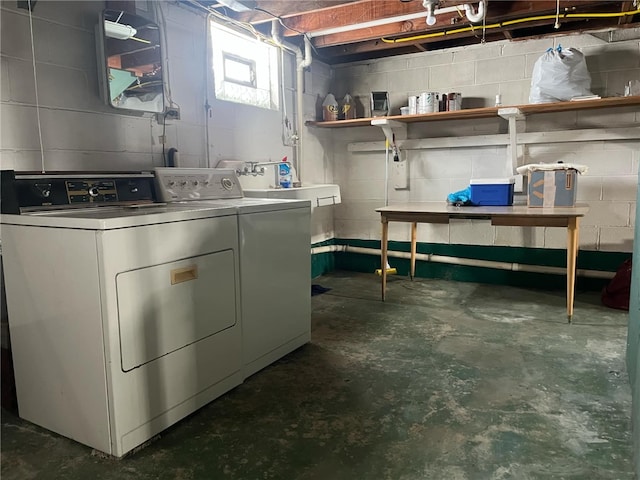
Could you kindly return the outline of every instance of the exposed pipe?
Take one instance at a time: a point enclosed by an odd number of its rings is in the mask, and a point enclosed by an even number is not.
[[[464,4],[465,13],[468,20],[473,23],[477,23],[483,20],[485,13],[485,2],[480,0],[477,13],[475,13],[471,4]]]
[[[281,139],[284,146],[289,147],[295,147],[295,142],[293,139],[292,125],[288,117],[287,102],[287,94],[285,84],[285,51],[291,50],[286,46],[282,42],[280,31],[279,19],[273,19],[271,26],[271,37],[274,44],[279,47],[280,55],[280,89],[282,101],[282,112]]]
[[[496,269],[510,271],[516,271],[534,273],[562,275],[566,275],[566,268],[562,267],[542,266],[509,262],[503,262],[455,257],[431,254],[424,254],[416,253],[416,260],[438,263]],[[311,253],[314,254],[340,252],[364,254],[368,255],[381,256],[381,250],[372,248],[350,246],[348,245],[326,245],[328,246],[315,247],[311,248]],[[576,275],[589,278],[612,279],[616,272],[581,269],[576,269]],[[396,258],[411,259],[410,252],[403,252],[388,250],[388,257]]]
[[[271,30],[271,37],[275,44],[281,47],[285,47],[283,46],[281,38],[279,28],[279,23],[277,19],[273,19],[272,21]]]
[[[380,40],[385,43],[400,43],[421,40],[474,31],[476,27],[470,26],[443,31],[392,39],[382,38]],[[561,14],[559,18],[615,18],[635,15],[640,13],[640,9],[630,11],[609,13],[585,13],[573,14],[569,13]],[[556,14],[552,15],[545,15],[515,19],[487,25],[483,25],[483,29],[489,29],[502,28],[518,24],[536,21],[547,20],[556,20]]]
[[[426,5],[431,2],[426,1],[422,3],[426,11],[417,12],[398,16],[382,18],[365,22],[328,28],[306,33],[309,37],[313,38],[321,36],[369,28],[396,23],[414,20],[423,18],[429,15],[428,7]],[[446,13],[460,12],[464,5],[453,6],[441,8],[436,8],[433,4],[430,8],[433,16]]]
[[[297,115],[297,130],[296,169],[299,181],[302,185],[302,177],[303,147],[304,111],[304,70],[311,65],[312,61],[311,44],[309,39],[305,34],[304,39],[304,57],[301,49],[298,49],[296,56],[296,93]]]

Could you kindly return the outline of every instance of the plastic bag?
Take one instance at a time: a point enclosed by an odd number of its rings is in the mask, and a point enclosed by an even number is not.
[[[555,49],[549,48],[536,62],[533,69],[529,103],[546,103],[560,101],[567,101],[574,97],[592,95],[591,89],[591,79],[584,56],[581,52],[573,48],[566,49],[559,46]]]
[[[471,192],[470,186],[462,190],[448,194],[447,199],[448,204],[453,205],[459,206],[466,205],[470,204]]]

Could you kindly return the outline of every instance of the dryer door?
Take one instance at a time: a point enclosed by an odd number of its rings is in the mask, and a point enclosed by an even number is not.
[[[233,326],[236,322],[236,284],[233,249],[125,272],[118,274],[116,279],[122,370],[128,371]]]

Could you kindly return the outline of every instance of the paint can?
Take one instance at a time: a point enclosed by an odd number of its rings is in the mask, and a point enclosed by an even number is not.
[[[427,113],[432,113],[438,111],[439,98],[439,94],[436,92],[424,92],[420,94],[418,106],[418,113],[422,114]]]
[[[458,92],[454,93],[450,93],[446,94],[447,102],[447,111],[452,111],[461,110],[462,106],[462,94]]]
[[[409,96],[408,98],[408,102],[409,114],[413,115],[418,113],[417,107],[418,105],[418,97],[416,96]]]

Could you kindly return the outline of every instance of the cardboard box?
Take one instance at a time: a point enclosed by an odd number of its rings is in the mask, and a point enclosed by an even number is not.
[[[470,181],[471,203],[476,206],[509,206],[513,204],[514,186],[515,178],[500,178],[498,179],[473,179]]]
[[[571,207],[575,206],[578,172],[574,169],[558,169],[556,170],[546,170],[532,171],[529,173],[528,192],[528,207]]]

